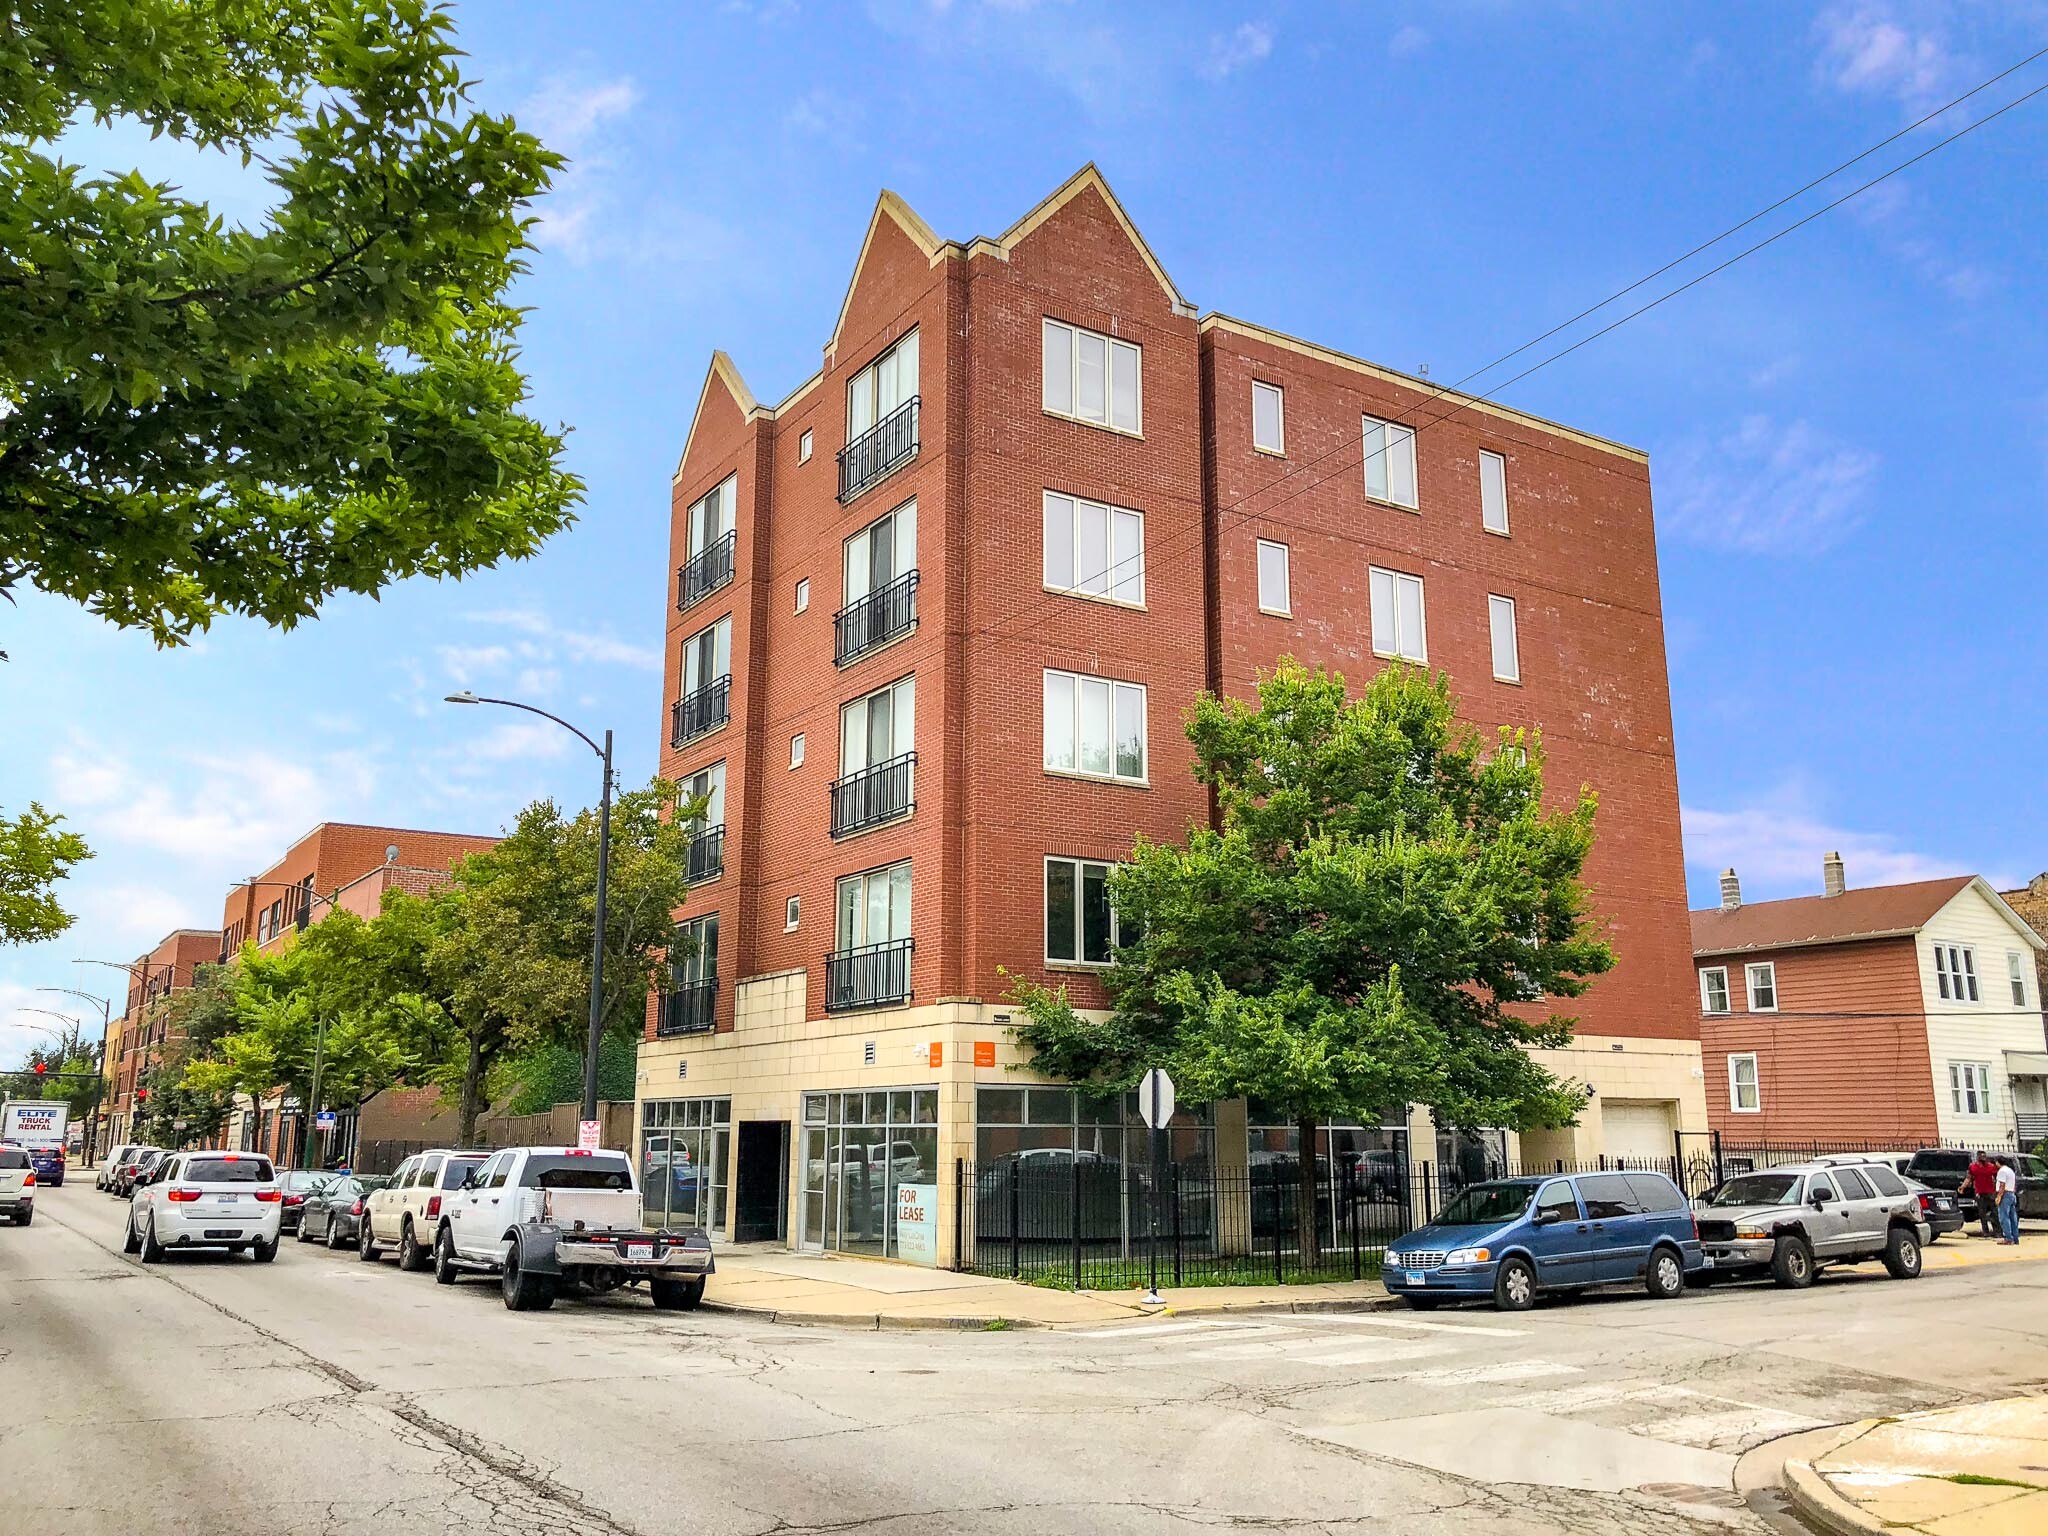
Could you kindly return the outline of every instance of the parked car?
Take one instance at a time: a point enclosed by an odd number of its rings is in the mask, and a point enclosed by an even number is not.
[[[1902,1173],[1936,1190],[1958,1191],[1969,1182],[1969,1167],[1973,1154],[1972,1150],[1944,1148],[1924,1148],[1911,1155]],[[2020,1215],[2048,1219],[2048,1162],[2032,1154],[2017,1155]],[[1974,1194],[1958,1194],[1959,1225],[1978,1221],[1977,1201]],[[2014,1155],[1994,1152],[1994,1158]]]
[[[113,1192],[124,1198],[132,1198],[138,1185],[147,1178],[165,1154],[163,1148],[139,1147],[132,1151],[117,1170],[113,1185]]]
[[[39,1185],[45,1187],[61,1187],[65,1180],[67,1157],[62,1146],[31,1145],[23,1149],[28,1155]]]
[[[1822,1267],[1881,1259],[1893,1278],[1914,1279],[1921,1273],[1921,1248],[1932,1236],[1917,1199],[1897,1170],[1883,1163],[1825,1159],[1775,1167],[1730,1178],[1701,1198],[1696,1211],[1701,1240],[1713,1265],[1714,1277],[1770,1274],[1781,1287],[1804,1288]]]
[[[1432,1221],[1390,1245],[1383,1260],[1383,1284],[1413,1308],[1429,1309],[1448,1301],[1490,1297],[1501,1310],[1526,1310],[1543,1293],[1569,1293],[1605,1284],[1640,1283],[1659,1300],[1678,1296],[1706,1262],[1684,1194],[1666,1175],[1647,1171],[1612,1172],[1489,1180],[1462,1188]]]
[[[110,1190],[112,1175],[119,1164],[131,1152],[137,1150],[135,1144],[119,1144],[110,1148],[98,1167],[95,1177],[95,1188],[103,1192]]]
[[[324,1241],[329,1249],[337,1250],[355,1244],[359,1239],[360,1221],[368,1194],[389,1184],[389,1177],[373,1175],[340,1175],[307,1196],[301,1210],[297,1229],[298,1241]]]
[[[17,1226],[28,1226],[32,1220],[37,1179],[28,1154],[24,1149],[11,1145],[0,1145],[0,1215],[6,1216]]]
[[[270,1160],[260,1154],[204,1151],[168,1153],[135,1190],[123,1251],[139,1255],[144,1265],[159,1262],[170,1248],[215,1247],[248,1251],[259,1264],[276,1258],[283,1191]]]
[[[656,1308],[696,1308],[714,1267],[708,1235],[701,1229],[649,1231],[642,1224],[642,1208],[631,1159],[621,1152],[559,1147],[521,1147],[497,1151],[467,1176],[460,1189],[443,1204],[433,1247],[436,1282],[451,1285],[466,1271],[498,1275],[506,1308],[513,1310],[545,1310],[565,1287],[598,1294],[645,1281]]]
[[[298,1231],[304,1206],[308,1198],[318,1192],[340,1175],[330,1172],[307,1170],[278,1170],[278,1178],[281,1190],[281,1230],[291,1232]]]
[[[396,1246],[400,1269],[422,1271],[431,1262],[432,1242],[447,1197],[462,1184],[465,1177],[491,1154],[481,1150],[432,1149],[402,1161],[388,1185],[369,1194],[358,1231],[358,1255],[364,1262],[375,1262],[387,1245]]]

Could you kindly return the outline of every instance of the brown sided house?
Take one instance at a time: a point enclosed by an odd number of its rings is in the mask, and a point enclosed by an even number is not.
[[[1710,1122],[1726,1138],[1739,1142],[1854,1141],[1909,1147],[1940,1142],[2010,1145],[2017,1134],[2031,1143],[2048,1124],[2048,1053],[2044,1053],[2036,962],[2044,942],[1981,877],[1967,875],[1849,890],[1839,855],[1829,854],[1820,895],[1745,905],[1733,869],[1723,873],[1721,906],[1691,913]]]

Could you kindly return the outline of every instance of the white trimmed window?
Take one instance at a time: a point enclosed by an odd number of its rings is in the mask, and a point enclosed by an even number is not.
[[[1993,1112],[1990,1067],[1988,1063],[1950,1062],[1948,1069],[1953,1111],[1958,1114],[1989,1116]]]
[[[1370,602],[1373,651],[1378,655],[1421,663],[1427,662],[1423,583],[1421,577],[1375,568],[1370,569]]]
[[[1121,941],[1108,893],[1108,877],[1114,866],[1106,862],[1048,856],[1045,862],[1046,958],[1050,964],[1108,965]]]
[[[1938,995],[1943,1000],[1975,1003],[1980,1000],[1973,946],[1937,943],[1933,946]]]
[[[1757,1057],[1755,1053],[1730,1054],[1727,1059],[1729,1078],[1729,1101],[1731,1111],[1742,1113],[1760,1112],[1760,1087]]]
[[[682,654],[683,664],[682,692],[686,697],[730,675],[731,665],[730,638],[731,620],[729,615],[719,619],[684,642]]]
[[[1048,771],[1138,782],[1147,780],[1146,689],[1141,685],[1047,669],[1044,674],[1044,766]]]
[[[694,559],[733,530],[737,477],[735,472],[688,507],[686,514],[685,541],[685,557]]]
[[[849,445],[918,394],[919,350],[918,333],[914,328],[849,380],[846,441]]]
[[[1701,968],[1700,977],[1702,1012],[1709,1014],[1728,1014],[1731,1010],[1731,1001],[1726,967]]]
[[[1775,1012],[1778,1008],[1774,962],[1759,962],[1746,965],[1746,978],[1748,1005],[1750,1012]]]
[[[785,916],[785,932],[794,931],[799,927],[801,908],[801,896],[791,895],[786,899]]]
[[[1493,674],[1497,681],[1520,682],[1516,605],[1512,598],[1490,594],[1488,604]]]
[[[791,737],[789,766],[792,770],[801,767],[805,761],[806,739],[805,733],[798,732]]]
[[[2023,1009],[2029,1004],[2025,976],[2024,957],[2018,951],[2007,951],[2007,967],[2012,1005]]]
[[[914,751],[915,676],[907,676],[868,695],[842,706],[840,769],[841,779],[891,761]]]
[[[814,443],[813,430],[807,429],[800,434],[798,449],[798,460],[799,464],[807,463],[812,456]]]
[[[1260,539],[1256,545],[1258,596],[1258,606],[1262,612],[1279,616],[1291,616],[1290,569],[1290,547],[1283,543]]]
[[[911,938],[911,863],[905,860],[889,866],[841,878],[835,886],[835,947],[842,952],[876,944],[896,942]]]
[[[797,581],[795,586],[794,611],[799,614],[806,612],[808,607],[810,594],[810,583],[808,578],[802,578]]]
[[[1412,510],[1418,508],[1416,461],[1413,429],[1367,416],[1362,418],[1362,440],[1366,494],[1372,499],[1395,504]]]
[[[1141,349],[1133,344],[1048,318],[1043,321],[1042,401],[1047,412],[1136,434],[1141,431]]]
[[[889,586],[916,568],[916,503],[914,498],[874,521],[843,542],[843,609]]]
[[[1479,455],[1480,477],[1482,500],[1482,527],[1489,532],[1504,535],[1509,534],[1509,524],[1504,455],[1482,450]]]
[[[1252,441],[1256,450],[1277,455],[1284,455],[1284,399],[1281,387],[1254,381],[1252,385]]]
[[[1044,494],[1043,583],[1048,590],[1105,598],[1138,607],[1144,604],[1144,514],[1047,490]]]

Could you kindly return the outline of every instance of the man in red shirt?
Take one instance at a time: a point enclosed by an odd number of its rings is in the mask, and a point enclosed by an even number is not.
[[[1980,1150],[1973,1155],[1964,1191],[1974,1200],[1981,1236],[1994,1237],[1999,1235],[1997,1224],[1997,1208],[1998,1198],[1996,1188],[1998,1166],[1986,1152]]]

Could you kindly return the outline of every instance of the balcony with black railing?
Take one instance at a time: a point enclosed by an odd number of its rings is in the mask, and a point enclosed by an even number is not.
[[[714,879],[722,873],[725,826],[721,824],[693,830],[686,857],[686,880],[693,884]]]
[[[656,1027],[657,1036],[662,1037],[708,1032],[714,1030],[718,979],[714,975],[697,981],[683,983],[660,995]]]
[[[913,459],[919,450],[919,397],[914,396],[849,443],[838,454],[839,484],[838,501],[848,503]]]
[[[914,568],[845,607],[835,615],[835,664],[842,666],[885,645],[916,628],[919,572]]]
[[[828,1013],[884,1006],[905,1002],[910,996],[910,962],[913,940],[904,939],[833,952],[826,956],[826,987],[825,1008]]]
[[[914,773],[916,753],[908,753],[847,775],[830,785],[831,835],[836,839],[908,816],[914,809]]]
[[[729,720],[731,678],[727,674],[677,700],[672,710],[672,747],[680,747],[724,725]]]
[[[677,569],[678,610],[686,609],[705,596],[723,587],[733,579],[736,536],[736,530],[713,542]]]

